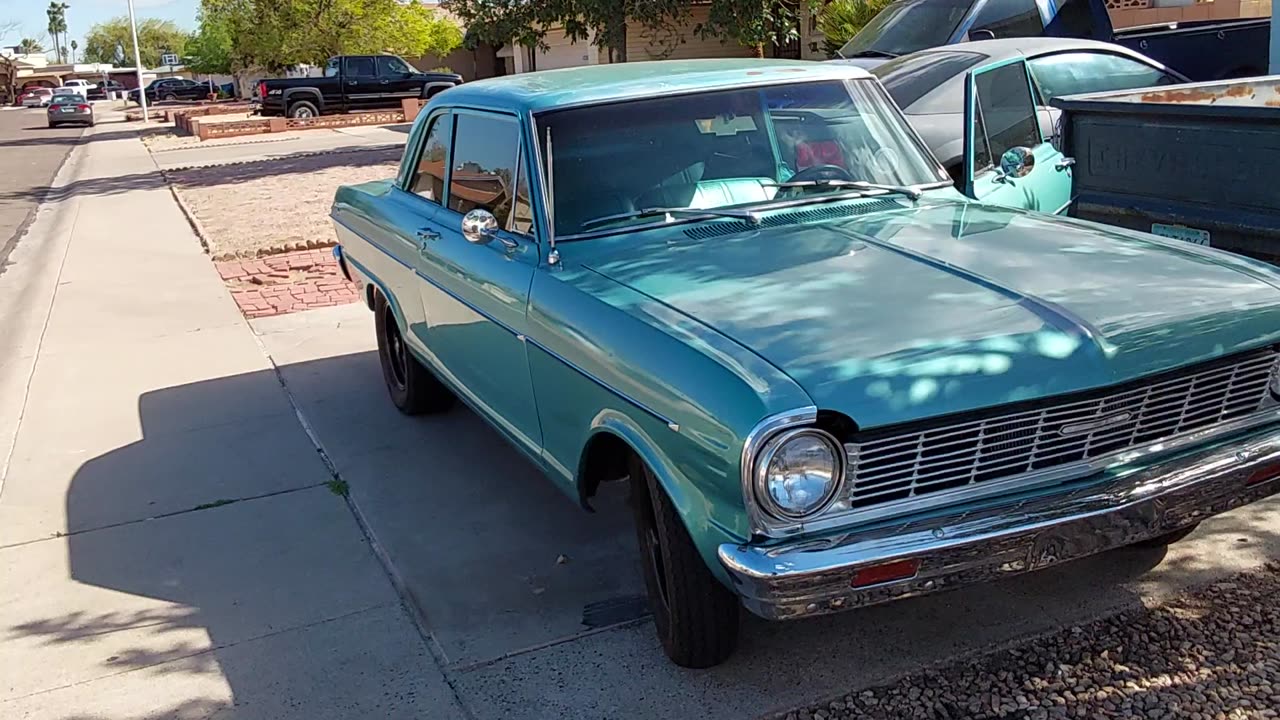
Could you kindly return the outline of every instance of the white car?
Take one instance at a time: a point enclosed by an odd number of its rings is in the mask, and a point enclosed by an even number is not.
[[[53,89],[53,95],[70,94],[77,94],[87,99],[87,88],[79,85],[63,85]]]
[[[83,89],[81,94],[87,93],[87,91],[95,88],[96,84],[84,79],[72,79],[65,82],[64,87],[79,88]]]

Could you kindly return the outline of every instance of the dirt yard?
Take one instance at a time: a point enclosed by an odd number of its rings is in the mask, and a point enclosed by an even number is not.
[[[195,218],[215,260],[256,257],[294,250],[329,246],[337,242],[328,214],[336,188],[341,185],[391,178],[396,174],[401,150],[395,149],[332,153],[310,156],[277,158],[237,164],[169,171],[165,174],[181,200]]]

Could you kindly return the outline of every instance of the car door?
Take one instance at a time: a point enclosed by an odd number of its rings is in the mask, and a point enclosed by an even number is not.
[[[352,110],[364,109],[376,105],[378,95],[380,91],[379,79],[377,73],[375,58],[371,56],[352,56],[344,59],[344,93],[347,109]]]
[[[515,185],[523,179],[520,124],[514,115],[457,109],[452,111],[453,139],[447,154],[425,148],[417,163],[421,180],[413,185],[416,192],[436,194],[443,188],[446,200],[424,223],[417,263],[420,293],[425,319],[425,344],[435,361],[475,406],[535,458],[539,457],[542,439],[525,349],[526,311],[533,276],[539,260],[539,247],[530,225],[526,194],[517,193]],[[440,169],[447,169],[444,184],[437,178]]]
[[[416,80],[414,71],[406,62],[396,56],[381,56],[376,59],[379,78],[379,85],[382,96],[377,103],[382,107],[399,107],[400,99],[419,97],[420,93],[420,81]]]
[[[966,194],[975,199],[994,204],[1049,213],[1062,212],[1068,206],[1071,196],[1071,167],[1074,161],[1064,157],[1049,140],[1053,133],[1054,121],[1047,111],[1036,105],[1036,94],[1025,60],[1019,58],[979,67],[967,74],[965,93],[964,154],[963,176]]]

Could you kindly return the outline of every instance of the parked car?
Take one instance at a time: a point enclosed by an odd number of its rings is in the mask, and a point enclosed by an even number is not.
[[[53,88],[52,91],[54,95],[67,94],[73,94],[78,96],[82,99],[87,99],[87,90],[83,86],[75,85],[64,85]]]
[[[109,93],[113,92],[117,93],[121,97],[125,96],[128,90],[125,85],[113,80],[106,80],[89,89],[87,93],[87,98],[92,100],[103,99],[107,99]]]
[[[1140,54],[1113,44],[1087,40],[1052,38],[1019,38],[1015,39],[979,41],[915,52],[883,63],[872,70],[959,186],[963,189],[963,149],[966,127],[965,99],[970,70],[1025,59],[1036,105],[1048,107],[1049,101],[1062,95],[1185,83],[1187,78]],[[1040,117],[1051,140],[1057,112],[1046,112]]]
[[[873,76],[856,67],[823,63],[726,59],[592,66],[478,81],[441,94],[418,116],[396,179],[338,188],[332,208],[340,267],[358,283],[373,313],[382,372],[392,403],[406,414],[442,411],[459,397],[584,507],[605,481],[628,483],[655,628],[669,657],[683,666],[714,666],[735,648],[740,604],[768,619],[804,618],[1014,575],[1125,545],[1174,543],[1205,518],[1280,491],[1280,272],[1235,256],[1117,228],[969,201],[961,195]]]
[[[1116,43],[1139,52],[1198,81],[1266,74],[1269,62],[1270,22],[1269,18],[1166,23],[1114,31],[1104,0],[897,0],[884,9],[838,52],[844,61],[870,68],[889,59],[929,48],[977,40],[1045,36],[1091,39]]]
[[[64,87],[68,87],[79,88],[81,93],[85,95],[96,87],[96,84],[88,80],[82,79],[71,79],[64,82]]]
[[[67,124],[83,124],[91,127],[96,123],[92,105],[82,96],[76,93],[66,93],[64,94],[55,94],[52,98],[47,111],[48,121],[48,126],[52,128]]]
[[[419,72],[401,58],[390,55],[335,56],[327,61],[323,77],[259,80],[257,91],[261,104],[259,113],[265,116],[280,115],[296,118],[309,118],[322,114],[385,108],[399,108],[403,98],[429,98],[462,82],[462,76],[453,73]]]
[[[49,88],[39,87],[28,89],[21,94],[19,100],[24,107],[46,107],[49,103],[53,96],[53,90]]]
[[[1074,96],[1053,101],[1062,110],[1062,150],[1080,159],[1071,177],[1055,179],[1070,184],[1074,198],[1072,216],[1113,224],[1239,253],[1280,265],[1280,166],[1274,160],[1278,149],[1273,137],[1280,124],[1280,80],[1275,77]]]
[[[205,99],[209,92],[206,84],[179,77],[171,77],[154,79],[145,89],[147,102],[154,103],[158,101],[199,100]],[[128,99],[136,104],[140,102],[139,90],[136,88],[129,91]]]

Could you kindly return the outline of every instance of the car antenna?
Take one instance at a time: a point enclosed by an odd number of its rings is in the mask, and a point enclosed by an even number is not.
[[[549,125],[546,130],[546,155],[547,175],[545,183],[546,191],[545,195],[546,213],[548,221],[547,235],[549,244],[548,265],[557,266],[561,259],[555,246],[554,229],[555,225],[554,218],[554,181],[552,135],[551,127]]]

